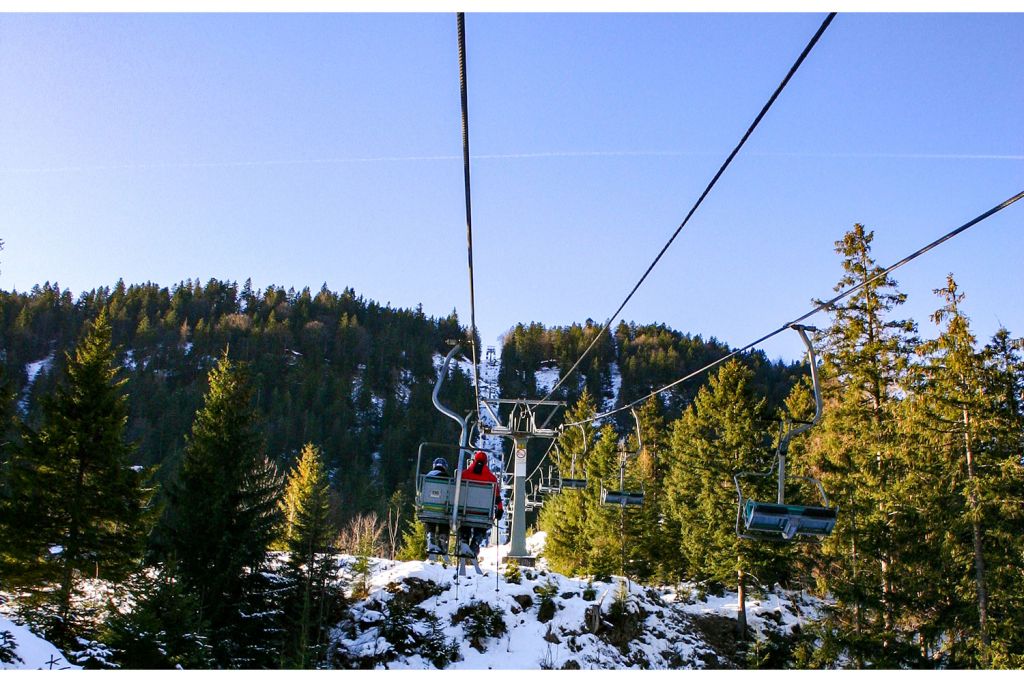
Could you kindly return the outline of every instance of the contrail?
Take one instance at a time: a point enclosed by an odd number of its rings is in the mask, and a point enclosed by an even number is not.
[[[456,161],[461,161],[461,155],[422,155],[418,156],[386,156],[321,158],[270,160],[247,160],[200,162],[176,162],[145,164],[123,164],[9,168],[0,168],[1,174],[36,174],[92,172],[99,171],[222,168],[316,165],[340,165],[345,164]],[[750,156],[766,157],[811,158],[912,159],[965,160],[1024,160],[1024,155],[1010,154],[968,154],[852,152],[751,152]],[[567,151],[533,152],[472,155],[474,161],[560,158],[666,157],[711,156],[718,152],[690,151]]]

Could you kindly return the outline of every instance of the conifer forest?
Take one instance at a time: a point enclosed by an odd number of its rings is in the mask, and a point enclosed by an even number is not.
[[[441,359],[454,343],[471,344],[464,321],[368,301],[355,292],[188,280],[173,285],[117,283],[75,296],[55,282],[0,294],[3,437],[0,452],[0,589],[6,614],[56,646],[72,665],[105,668],[341,668],[367,665],[337,645],[339,624],[370,595],[374,563],[425,559],[423,528],[414,515],[417,445],[424,441],[457,443],[458,432],[430,403]],[[722,668],[1018,668],[1024,663],[1024,343],[1009,329],[980,340],[970,330],[970,298],[952,275],[935,285],[931,319],[914,321],[900,315],[906,296],[872,259],[873,232],[858,223],[836,242],[836,290],[867,283],[846,300],[829,306],[815,335],[824,410],[819,424],[792,440],[788,467],[820,482],[839,514],[833,532],[815,542],[759,542],[738,537],[736,472],[771,469],[783,419],[806,420],[816,411],[807,362],[771,362],[759,351],[746,352],[639,405],[597,423],[587,421],[732,352],[707,332],[621,321],[602,337],[575,380],[556,390],[568,424],[551,444],[531,440],[527,466],[563,478],[586,476],[586,486],[551,493],[527,518],[531,528],[547,534],[541,555],[551,573],[594,581],[623,577],[642,585],[689,585],[696,593],[736,595],[736,634]],[[591,320],[565,327],[520,323],[503,335],[497,372],[489,398],[543,398],[545,375],[564,373],[601,327]],[[770,638],[747,627],[745,601],[779,587],[822,600],[815,617]],[[473,375],[466,360],[449,370],[440,398],[460,413],[473,409]],[[620,465],[626,489],[643,490],[643,506],[602,506],[601,491],[620,487]],[[437,668],[459,657],[434,637]],[[9,631],[0,645],[6,663],[18,655]],[[635,634],[611,628],[624,652]],[[101,583],[105,599],[83,599]],[[793,481],[793,496],[813,494]]]
[[[317,14],[156,6],[134,13],[0,12],[0,267],[10,290],[0,289],[0,670],[1008,670],[1024,668],[1024,340],[1018,287],[1020,224],[1020,14],[852,14],[830,29],[838,13],[647,12],[482,12],[467,25],[465,13],[330,10]],[[612,302],[634,271],[643,273],[612,315],[589,308]],[[946,243],[1000,213],[987,236]],[[470,153],[470,101],[482,144]],[[472,176],[482,225],[474,248]],[[699,209],[701,222],[662,260]]]

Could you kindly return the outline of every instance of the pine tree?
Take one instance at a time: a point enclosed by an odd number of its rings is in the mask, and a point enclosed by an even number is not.
[[[252,391],[243,370],[229,359],[226,352],[209,374],[209,387],[202,409],[197,413],[175,486],[170,489],[170,507],[166,522],[174,571],[188,591],[198,597],[198,622],[207,623],[218,667],[235,667],[270,664],[273,653],[259,643],[269,641],[273,605],[259,602],[268,599],[271,588],[263,571],[267,550],[279,525],[281,484],[275,465],[264,456],[252,401]]]
[[[564,478],[588,479],[587,490],[565,490],[547,499],[538,516],[538,527],[547,533],[544,554],[552,569],[568,575],[583,573],[589,569],[588,553],[591,545],[591,539],[587,534],[588,511],[592,505],[587,503],[600,493],[595,491],[594,484],[590,481],[589,454],[593,446],[594,430],[589,422],[580,426],[565,430],[559,436],[552,451],[552,458],[559,475]],[[583,394],[566,414],[565,422],[575,422],[584,421],[596,415],[596,406],[588,391],[584,390]]]
[[[337,531],[330,522],[330,490],[320,450],[311,444],[306,444],[303,449],[298,462],[288,478],[281,506],[285,517],[285,539],[289,555],[286,575],[288,582],[288,595],[285,608],[287,642],[284,654],[289,667],[306,668],[314,667],[322,656],[332,604],[336,595],[330,584],[335,565],[332,543]]]
[[[641,484],[644,492],[643,506],[635,514],[635,534],[627,550],[631,574],[644,582],[653,576],[663,583],[667,583],[673,574],[672,547],[677,536],[671,523],[667,523],[665,504],[665,478],[667,474],[669,460],[667,453],[666,433],[660,400],[655,395],[637,410],[641,443],[635,443],[635,433],[629,436],[629,449],[638,453],[635,460],[629,462],[628,479]]]
[[[748,576],[755,575],[768,585],[782,573],[784,551],[772,544],[741,540],[736,533],[737,498],[733,477],[736,472],[768,470],[772,462],[765,425],[765,400],[756,398],[751,388],[752,371],[733,359],[723,366],[699,392],[694,403],[673,426],[666,499],[668,511],[681,529],[678,547],[687,568],[694,578],[724,584],[736,583],[738,590],[738,614],[741,633],[746,631],[745,596]],[[746,490],[746,494],[757,495],[756,491]]]
[[[978,475],[978,457],[988,438],[985,427],[991,413],[988,404],[991,398],[983,393],[983,364],[981,355],[975,350],[975,339],[970,330],[968,320],[961,310],[963,298],[952,275],[948,275],[946,287],[935,291],[946,304],[931,316],[934,323],[945,326],[937,339],[919,345],[918,353],[928,358],[916,399],[926,428],[933,437],[924,445],[943,454],[941,476],[953,493],[944,499],[945,504],[935,510],[938,520],[970,528],[970,548],[952,548],[947,571],[955,568],[957,555],[972,556],[973,569],[974,623],[960,623],[953,630],[952,641],[956,642],[960,628],[977,631],[983,649],[989,646],[988,597],[981,509],[981,482]],[[965,566],[958,566],[964,576],[973,573]],[[946,540],[957,544],[957,532]]]
[[[1024,460],[1021,455],[1024,449],[1024,339],[1012,338],[1006,328],[1000,328],[982,351],[985,369],[985,392],[993,401],[990,429],[991,439],[989,446],[981,455],[984,459],[979,469],[985,484],[981,492],[980,503],[986,544],[990,603],[990,646],[985,656],[987,666],[1005,668],[1024,668],[1024,611],[1024,532]]]
[[[396,556],[397,561],[421,561],[426,560],[427,556],[426,549],[426,525],[418,519],[414,518],[410,523],[408,528],[403,534],[401,547]]]
[[[964,298],[951,274],[945,287],[935,291],[945,303],[931,318],[942,329],[938,338],[921,345],[917,351],[928,359],[911,404],[920,429],[924,448],[939,454],[941,468],[936,485],[947,491],[931,517],[943,527],[938,548],[944,558],[944,591],[938,601],[948,605],[932,636],[942,638],[951,664],[990,665],[1008,662],[1000,653],[1009,650],[1006,638],[1015,628],[1000,627],[998,646],[993,646],[993,624],[1024,621],[1019,615],[1020,587],[1004,578],[1021,567],[1024,544],[1016,531],[1024,517],[1020,510],[1022,484],[1020,452],[1021,418],[1013,368],[1015,364],[1007,332],[997,333],[996,343],[1010,353],[999,353],[1007,362],[986,363],[995,356],[990,348],[980,352],[961,305]],[[1000,617],[992,618],[993,604]],[[1001,578],[993,584],[993,572]]]
[[[584,541],[587,545],[587,573],[603,578],[630,573],[626,564],[627,550],[636,540],[639,511],[634,507],[627,508],[602,503],[602,491],[629,491],[637,489],[636,482],[631,476],[620,481],[620,466],[628,455],[625,442],[620,442],[615,429],[609,422],[601,427],[591,452],[588,456],[588,485],[584,501],[586,512],[584,531]]]
[[[43,422],[38,432],[25,427],[21,446],[8,464],[9,503],[3,506],[0,530],[8,547],[5,577],[13,583],[40,590],[54,608],[56,618],[50,636],[61,645],[68,644],[79,627],[71,607],[82,576],[122,580],[140,564],[145,541],[152,524],[152,490],[144,484],[149,473],[129,466],[133,446],[124,440],[128,408],[123,389],[125,380],[118,377],[109,319],[105,311],[99,314],[73,353],[66,354],[66,379],[43,402]],[[57,590],[47,589],[52,582]]]
[[[833,620],[848,637],[846,645],[858,668],[868,660],[885,665],[897,665],[903,660],[898,648],[898,627],[901,611],[914,596],[898,580],[908,574],[904,550],[914,552],[917,548],[901,540],[914,526],[912,518],[902,516],[913,508],[906,503],[912,465],[911,455],[902,446],[896,414],[905,382],[916,327],[911,321],[886,319],[889,314],[907,299],[890,276],[883,276],[870,255],[873,234],[858,223],[836,245],[845,272],[834,289],[838,291],[860,284],[861,289],[830,309],[832,323],[825,332],[821,374],[825,410],[821,425],[811,434],[809,459],[841,511],[835,530],[821,548],[820,590],[833,593],[839,605]]]

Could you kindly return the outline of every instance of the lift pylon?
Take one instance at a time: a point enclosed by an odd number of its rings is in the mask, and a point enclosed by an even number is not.
[[[535,559],[527,550],[525,539],[525,517],[529,504],[526,491],[527,445],[531,438],[556,438],[559,430],[548,426],[557,410],[565,405],[565,401],[550,401],[519,399],[501,399],[496,401],[481,400],[481,403],[493,419],[494,424],[482,426],[483,433],[512,439],[514,456],[512,509],[509,557],[524,565],[531,565]],[[503,423],[498,413],[502,404],[512,405],[507,421]],[[538,418],[541,412],[547,413],[542,422]]]

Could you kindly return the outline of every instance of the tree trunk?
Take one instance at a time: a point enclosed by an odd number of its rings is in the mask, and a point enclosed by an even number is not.
[[[737,569],[738,583],[738,626],[741,640],[745,640],[747,632],[747,621],[745,603],[745,574],[743,568]]]
[[[858,556],[856,539],[857,537],[857,527],[856,523],[857,519],[856,508],[851,495],[849,501],[850,516],[851,522],[851,566],[852,580],[856,586],[858,577]],[[862,627],[862,613],[860,600],[854,603],[854,631],[859,643]],[[857,669],[864,669],[864,664],[859,647],[854,655],[854,661]]]
[[[895,636],[895,623],[892,592],[891,563],[887,556],[880,560],[882,583],[883,629],[883,649],[887,651],[890,647],[890,642]]]
[[[59,628],[59,644],[66,647],[70,642],[70,634],[71,602],[74,585],[74,570],[81,549],[80,545],[81,519],[80,508],[86,470],[86,460],[80,453],[78,463],[75,482],[70,503],[70,514],[67,543],[61,556],[63,563],[63,567],[59,598],[59,613],[61,621]]]
[[[975,569],[975,578],[977,594],[979,623],[979,632],[983,646],[987,648],[989,644],[987,621],[987,595],[980,523],[980,514],[974,466],[974,460],[970,437],[970,416],[966,407],[963,411],[964,435],[964,440],[968,474],[968,500],[970,505]]]

